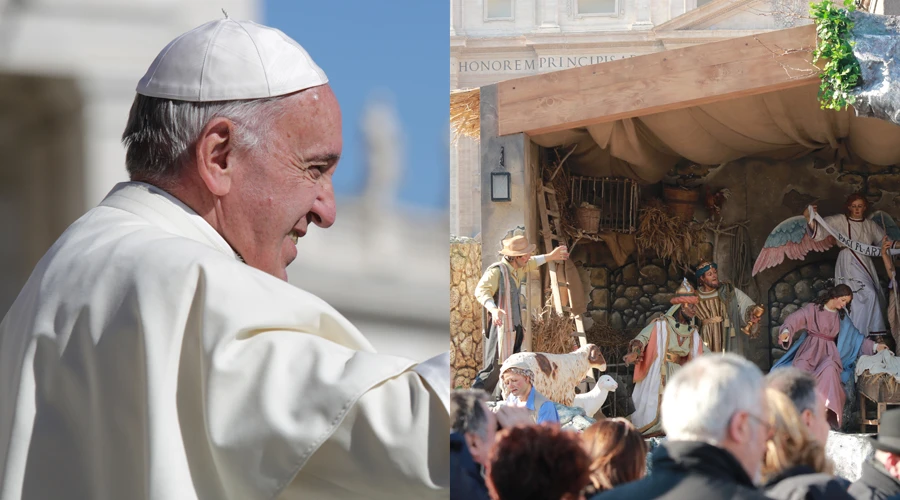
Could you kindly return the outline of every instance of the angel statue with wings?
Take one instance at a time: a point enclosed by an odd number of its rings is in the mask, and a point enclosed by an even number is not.
[[[835,267],[834,284],[846,284],[853,291],[854,306],[848,315],[854,326],[865,336],[872,332],[886,331],[884,314],[885,298],[877,277],[873,259],[881,256],[882,240],[887,236],[890,243],[887,247],[893,249],[896,240],[900,240],[900,229],[889,215],[882,211],[876,211],[867,218],[868,202],[862,194],[853,194],[848,197],[845,205],[846,213],[824,217],[816,212],[816,204],[807,208],[803,215],[790,218],[779,224],[768,237],[762,250],[754,265],[753,274],[780,264],[785,256],[798,260],[803,259],[809,251],[824,252],[836,244],[841,248]],[[890,250],[893,255],[900,251]]]

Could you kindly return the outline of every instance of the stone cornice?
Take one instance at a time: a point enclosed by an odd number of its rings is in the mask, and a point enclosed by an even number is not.
[[[703,6],[685,13],[671,20],[657,26],[652,30],[658,33],[663,32],[669,32],[679,30],[689,30],[693,28],[701,27],[712,20],[724,18],[728,14],[740,8],[760,0],[714,0]]]
[[[638,48],[645,47],[649,48],[660,47],[667,44],[688,45],[711,42],[773,31],[769,29],[758,29],[756,30],[695,30],[652,32],[621,32],[597,34],[561,41],[559,36],[546,37],[536,40],[530,36],[499,39],[468,39],[465,44],[457,43],[451,46],[451,54],[457,57],[479,54],[518,53],[529,50],[537,51],[567,50],[580,51],[629,47]]]

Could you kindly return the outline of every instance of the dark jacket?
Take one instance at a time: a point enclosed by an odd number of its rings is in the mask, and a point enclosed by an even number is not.
[[[765,494],[773,499],[784,500],[852,500],[851,496],[847,493],[848,481],[823,473],[816,473],[810,466],[800,465],[785,470],[768,481],[764,488]]]
[[[860,478],[850,486],[848,492],[854,498],[860,500],[883,500],[900,494],[900,482],[896,479],[889,475],[882,465],[873,459],[870,459],[862,464],[862,469]]]
[[[688,441],[672,441],[662,444],[654,450],[651,457],[652,473],[641,480],[625,484],[591,498],[591,500],[611,500],[620,499],[629,500],[662,498],[694,500],[711,499],[763,499],[767,497],[754,486],[752,481],[736,458],[727,451],[705,443]]]
[[[460,433],[450,433],[450,500],[488,500],[489,497],[485,483],[480,471],[480,467],[474,460],[463,437]]]

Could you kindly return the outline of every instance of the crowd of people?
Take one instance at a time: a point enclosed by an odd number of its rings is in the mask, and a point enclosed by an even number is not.
[[[686,498],[863,499],[900,498],[900,409],[883,413],[879,435],[871,439],[876,452],[863,465],[861,477],[853,483],[836,476],[824,450],[829,433],[827,398],[817,387],[815,375],[791,366],[764,375],[756,365],[738,355],[728,353],[715,356],[701,356],[684,365],[666,384],[660,405],[661,423],[667,437],[648,455],[648,443],[630,421],[620,418],[601,419],[583,432],[562,430],[556,421],[538,423],[537,412],[523,405],[509,404],[489,408],[490,394],[480,389],[455,390],[451,395],[451,499],[542,500]]]

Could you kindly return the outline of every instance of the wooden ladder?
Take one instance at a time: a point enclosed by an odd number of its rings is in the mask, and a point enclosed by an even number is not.
[[[563,234],[560,218],[560,208],[557,202],[556,191],[551,187],[541,185],[538,203],[542,228],[541,233],[543,237],[545,252],[549,253],[554,248],[553,241],[560,245],[566,244]],[[553,306],[557,314],[561,316],[571,314],[572,299],[566,275],[565,265],[557,261],[547,263],[549,271]],[[580,347],[586,345],[587,341],[581,315],[577,313],[574,317]]]
[[[545,252],[552,252],[554,239],[560,245],[567,244],[564,238],[560,218],[560,208],[557,201],[556,192],[552,187],[541,185],[538,203],[542,227],[541,232],[544,242]],[[571,314],[572,297],[568,282],[564,263],[554,261],[547,263],[551,284],[552,302],[557,314],[564,316]],[[573,315],[580,347],[587,345],[587,341],[582,316],[578,314]],[[589,392],[596,384],[596,370],[593,370],[594,376],[585,378],[577,387],[579,393]]]

